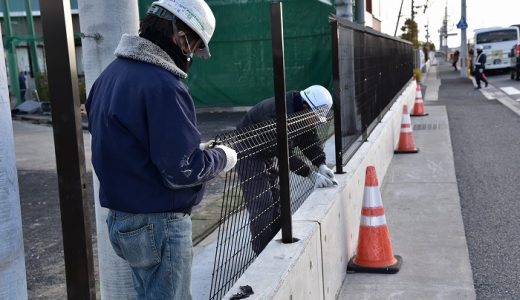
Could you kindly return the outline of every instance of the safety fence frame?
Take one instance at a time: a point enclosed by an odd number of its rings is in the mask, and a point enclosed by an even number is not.
[[[281,212],[281,184],[279,178],[281,176],[280,161],[277,157],[279,149],[277,140],[278,134],[276,119],[225,133],[216,137],[216,143],[230,147],[237,151],[238,161],[234,169],[226,174],[222,208],[219,223],[216,249],[210,294],[210,299],[221,299],[283,226],[283,216]],[[323,144],[332,134],[332,110],[327,114],[326,121],[318,117],[314,111],[304,111],[287,115],[287,133],[288,137],[290,174],[285,175],[289,176],[290,204],[290,215],[294,214],[315,188],[315,178],[306,172],[314,173],[318,171],[316,164],[323,159],[317,149],[322,150]]]
[[[322,120],[312,111],[305,111],[287,115],[285,108],[285,70],[283,56],[283,36],[281,3],[272,3],[273,66],[275,85],[276,119],[216,136],[216,142],[236,149],[238,156],[237,166],[227,174],[223,197],[223,204],[219,226],[209,299],[221,299],[281,228],[283,243],[293,241],[291,215],[296,211],[315,188],[315,180],[297,173],[302,170],[294,169],[292,161],[296,159],[303,161],[316,173],[317,169],[312,163],[316,157],[309,157],[306,148],[293,151],[295,140],[309,138],[308,134],[314,131],[318,137],[310,145],[323,148],[325,141],[334,134],[336,147],[336,173],[342,173],[343,167],[368,136],[412,78],[414,62],[412,43],[355,24],[344,19],[330,18],[332,41],[333,109],[327,113],[326,121]]]
[[[377,124],[395,101],[402,90],[412,78],[414,65],[414,50],[410,42],[397,38],[351,22],[346,19],[333,16],[329,20],[331,28],[332,44],[332,57],[334,113],[335,134],[336,172],[343,173],[343,167],[366,139]]]

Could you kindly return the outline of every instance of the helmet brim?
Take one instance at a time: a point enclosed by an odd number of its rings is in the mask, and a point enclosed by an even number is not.
[[[197,57],[205,59],[209,59],[211,56],[210,49],[209,51],[209,47],[206,43],[204,48],[197,51],[193,54]]]

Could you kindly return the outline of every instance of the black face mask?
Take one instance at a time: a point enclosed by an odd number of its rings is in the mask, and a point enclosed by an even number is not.
[[[193,62],[193,59],[183,54],[183,51],[175,44],[170,40],[159,35],[147,34],[140,34],[141,37],[145,38],[150,41],[157,45],[170,56],[177,66],[180,69],[186,73],[187,73]]]

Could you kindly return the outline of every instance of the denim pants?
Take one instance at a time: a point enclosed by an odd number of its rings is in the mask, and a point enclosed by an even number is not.
[[[137,293],[137,299],[177,299],[181,300],[192,299],[191,292],[192,239],[192,225],[190,215],[183,213],[157,213],[135,214],[110,210],[107,219],[110,240],[115,253],[129,263],[131,268],[134,287]]]

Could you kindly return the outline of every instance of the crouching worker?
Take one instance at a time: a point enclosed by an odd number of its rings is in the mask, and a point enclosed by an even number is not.
[[[101,206],[109,209],[107,221],[110,240],[116,254],[125,260],[131,267],[134,285],[138,299],[191,299],[192,227],[190,215],[192,208],[201,201],[206,182],[234,167],[236,163],[236,151],[222,145],[212,149],[204,149],[200,147],[201,137],[196,125],[194,103],[187,88],[181,80],[186,78],[194,55],[209,58],[210,54],[208,44],[215,28],[215,19],[208,5],[202,0],[161,0],[153,3],[146,16],[140,25],[139,36],[123,35],[115,54],[116,58],[101,74],[91,89],[86,106],[89,120],[89,129],[92,135],[92,162],[100,183],[99,196]]]
[[[278,168],[276,164],[276,147],[261,151],[251,150],[251,145],[237,145],[235,149],[241,153],[236,169],[240,178],[241,189],[245,199],[249,217],[253,251],[258,255],[276,234],[280,228],[279,218],[280,214],[279,199],[279,179]],[[300,176],[308,178],[314,182],[316,187],[330,187],[336,184],[333,171],[326,166],[326,158],[315,127],[326,121],[326,116],[332,105],[332,98],[329,92],[323,86],[315,85],[301,91],[290,91],[286,93],[287,115],[307,110],[315,112],[317,117],[311,117],[312,123],[309,130],[299,136],[289,137],[289,163],[290,171]],[[260,102],[250,109],[237,125],[237,129],[243,129],[252,125],[275,119],[276,115],[275,98],[270,98]],[[300,149],[303,154],[317,167],[317,173],[301,158],[293,154],[296,148]],[[270,144],[277,140],[257,138],[257,140],[268,140]],[[301,122],[309,122],[308,119]]]

